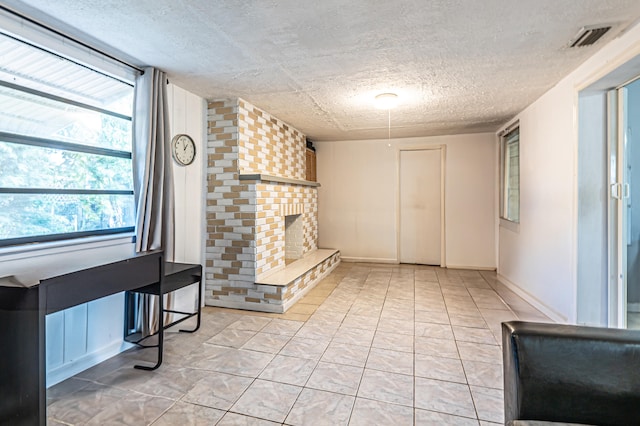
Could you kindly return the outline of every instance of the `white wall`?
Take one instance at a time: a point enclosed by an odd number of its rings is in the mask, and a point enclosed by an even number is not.
[[[495,268],[495,178],[497,147],[495,134],[462,135],[382,140],[315,142],[319,188],[319,247],[340,249],[343,260],[397,262],[398,206],[398,151],[403,148],[416,148],[442,145],[446,147],[445,202],[446,262],[448,267]]]
[[[124,347],[122,337],[124,326],[124,294],[117,294],[46,316],[46,350],[47,384],[52,385],[121,351]],[[19,248],[5,248],[0,251],[0,276],[14,275],[26,283],[37,283],[40,279],[54,276],[73,271],[130,257],[134,252],[131,235],[124,237],[93,237],[73,241],[41,244],[37,247]]]
[[[636,26],[604,47],[516,117],[520,120],[520,186],[521,207],[519,233],[499,227],[499,249],[498,272],[502,281],[555,319],[561,321],[576,322],[577,316],[578,176],[578,122],[577,117],[579,89],[593,82],[631,58],[630,52],[637,51],[640,40],[640,28]]]
[[[177,165],[174,161],[175,207],[175,261],[186,263],[199,263],[204,265],[204,244],[205,239],[204,200],[206,157],[206,129],[205,125],[206,103],[204,99],[178,87],[170,84],[168,88],[168,97],[170,113],[170,132],[172,136],[183,133],[191,136],[196,144],[196,158],[191,165],[184,167]],[[176,292],[175,309],[180,310],[192,310],[197,296],[197,290],[194,285]]]
[[[52,385],[116,354],[128,346],[123,345],[124,311],[124,297],[121,293],[47,316],[47,386]],[[202,263],[203,242],[201,226],[203,226],[203,179],[205,144],[205,105],[203,99],[170,84],[168,91],[171,123],[171,134],[184,133],[191,135],[197,145],[196,162],[185,168],[174,167],[174,174],[176,201],[176,261]],[[18,247],[0,249],[0,276],[15,275],[25,282],[36,282],[40,279],[76,270],[127,258],[135,252],[131,237],[111,237],[88,238],[72,241],[41,244],[36,246]],[[186,289],[176,299],[176,306],[189,309],[193,306],[194,289]]]
[[[608,289],[607,283],[608,279],[607,223],[608,205],[607,150],[606,93],[583,93],[579,100],[579,117],[578,182],[577,279],[580,284],[577,289],[577,323],[588,325],[606,325],[608,321],[607,293]]]

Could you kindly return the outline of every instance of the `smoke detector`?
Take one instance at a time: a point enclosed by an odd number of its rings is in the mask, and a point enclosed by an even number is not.
[[[581,28],[579,32],[574,37],[570,43],[569,47],[581,47],[593,45],[595,43],[606,33],[613,27],[609,26],[586,26]]]

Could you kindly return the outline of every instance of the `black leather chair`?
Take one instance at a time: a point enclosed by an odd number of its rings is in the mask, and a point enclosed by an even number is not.
[[[570,423],[597,425],[640,425],[640,331],[529,322],[514,321],[502,323],[504,374],[504,394],[505,424],[510,425],[539,425],[545,422]]]

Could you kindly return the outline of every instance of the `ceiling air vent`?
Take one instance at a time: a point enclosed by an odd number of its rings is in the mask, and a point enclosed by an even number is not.
[[[580,47],[587,46],[591,45],[595,43],[606,33],[611,29],[611,26],[604,26],[600,27],[596,26],[592,26],[588,27],[582,27],[578,33],[573,39],[569,47]]]

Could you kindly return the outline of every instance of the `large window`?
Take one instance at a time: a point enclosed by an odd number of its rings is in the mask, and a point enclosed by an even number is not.
[[[131,120],[133,93],[132,85],[62,57],[0,33],[0,246],[65,239],[91,235],[132,231],[134,223]]]
[[[513,126],[503,133],[501,137],[501,218],[505,219],[512,222],[519,223],[520,219],[520,177],[519,160],[520,156],[519,143],[519,126]]]

